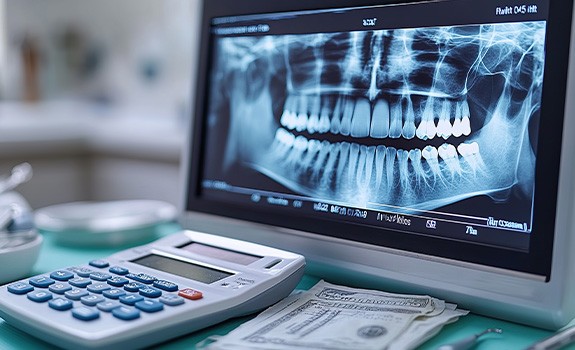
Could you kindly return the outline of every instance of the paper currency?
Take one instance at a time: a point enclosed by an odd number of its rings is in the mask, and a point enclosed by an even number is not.
[[[225,350],[258,349],[275,350],[294,349],[349,350],[400,350],[414,348],[438,332],[444,324],[455,320],[467,312],[456,309],[456,306],[428,296],[392,294],[373,290],[358,289],[330,284],[325,281],[321,281],[308,291],[293,295],[266,310],[254,319],[244,324],[209,346],[209,350]]]

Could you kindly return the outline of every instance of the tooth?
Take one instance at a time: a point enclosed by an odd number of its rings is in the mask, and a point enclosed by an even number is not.
[[[458,151],[469,165],[475,174],[479,170],[484,166],[482,158],[479,152],[479,148],[478,143],[474,142],[470,144],[463,143],[459,145],[457,149]]]
[[[452,130],[452,126],[450,123],[450,110],[448,101],[443,101],[442,108],[440,113],[439,120],[437,127],[437,134],[442,137],[446,140],[451,136]]]
[[[337,183],[343,183],[342,179],[343,179],[345,169],[347,169],[347,163],[349,155],[350,144],[346,142],[343,142],[339,144],[339,157],[337,171]]]
[[[409,152],[405,150],[398,150],[397,152],[397,156],[399,167],[400,181],[402,185],[404,191],[406,191],[409,187],[409,179],[408,160]]]
[[[385,163],[386,147],[382,145],[378,145],[376,149],[376,161],[375,159],[376,165],[376,189],[380,188],[383,177],[383,174]]]
[[[436,128],[434,122],[434,98],[428,98],[425,104],[424,110],[422,114],[421,122],[416,132],[417,137],[423,140],[432,139],[436,136]]]
[[[299,136],[295,138],[295,141],[292,150],[289,155],[286,161],[288,165],[294,165],[298,164],[301,159],[303,154],[307,148],[308,146],[308,142],[306,138],[302,136]]]
[[[322,110],[318,124],[317,129],[318,132],[323,134],[328,132],[329,131],[331,126],[329,116],[329,112],[325,106]]]
[[[347,169],[348,169],[348,183],[353,183],[353,181],[356,175],[358,166],[357,167],[357,163],[359,156],[359,145],[355,143],[350,144],[349,157],[349,161]]]
[[[470,112],[468,103],[465,99],[462,104],[462,131],[463,135],[468,136],[469,136],[471,132],[470,121]]]
[[[342,102],[343,98],[339,98],[336,103],[335,106],[331,119],[330,128],[331,133],[334,134],[339,134],[340,132],[341,124]]]
[[[319,115],[320,111],[321,101],[321,95],[313,95],[309,97],[309,112],[310,116],[313,115]]]
[[[344,135],[345,136],[349,136],[351,131],[351,121],[355,105],[355,104],[356,103],[349,98],[345,100],[342,115],[340,129],[340,134]]]
[[[307,124],[307,130],[310,134],[314,134],[318,129],[319,127],[319,118],[317,114],[310,114]]]
[[[319,152],[321,145],[320,141],[312,139],[308,141],[307,150],[307,152],[305,156],[302,161],[302,168],[307,169],[311,166],[310,165],[317,154],[317,152]]]
[[[418,183],[419,183],[421,178],[425,179],[425,173],[421,163],[421,150],[417,149],[412,149],[409,153],[409,158],[414,169],[414,172],[416,176]]]
[[[463,130],[461,120],[461,105],[457,102],[456,108],[454,121],[452,129],[452,133],[454,137],[459,137],[463,134]]]
[[[323,175],[320,181],[322,188],[329,188],[332,182],[334,174],[333,169],[334,171],[334,166],[338,158],[338,151],[340,147],[339,144],[330,145],[329,153],[328,151],[329,156],[325,165],[323,168]]]
[[[308,121],[308,117],[307,114],[303,113],[301,113],[297,116],[296,129],[299,132],[301,132],[307,128]]]
[[[401,136],[402,128],[402,117],[401,104],[399,100],[397,103],[392,103],[390,109],[390,123],[389,138],[398,138]]]
[[[289,147],[290,147],[294,144],[295,140],[295,136],[286,130],[282,128],[281,128],[276,131],[276,138],[283,144]]]
[[[427,162],[430,168],[435,175],[440,175],[440,171],[438,159],[438,152],[436,148],[428,145],[423,149],[422,154],[423,158],[426,159]]]
[[[371,109],[369,101],[366,99],[360,99],[356,104],[351,122],[351,136],[359,138],[368,137],[370,130],[370,123]]]
[[[439,156],[444,160],[448,167],[453,177],[454,173],[461,173],[461,169],[455,146],[445,143],[439,148],[438,152]]]
[[[391,147],[387,147],[386,154],[386,175],[387,189],[388,193],[390,193],[392,189],[394,181],[394,166],[396,153],[397,153],[395,148]]]
[[[410,98],[406,98],[407,102],[407,106],[405,116],[405,120],[402,132],[403,136],[407,139],[413,139],[416,133],[415,120],[415,113],[413,108],[413,104]]]
[[[390,114],[388,102],[384,99],[378,99],[374,107],[374,109],[371,123],[370,136],[373,138],[385,138],[388,136],[389,128],[389,114]]]
[[[364,145],[360,145],[359,151],[360,150],[359,154],[358,165],[356,173],[356,185],[360,188],[358,189],[363,189],[365,185],[364,179],[365,180],[367,150],[367,146]]]
[[[319,173],[323,170],[326,157],[328,156],[331,146],[329,142],[324,140],[321,143],[318,155],[316,160],[314,164],[313,165],[313,178],[318,178]]]
[[[375,156],[376,148],[375,146],[369,146],[371,147],[367,147],[366,154],[365,178],[365,184],[367,187],[371,183],[371,179],[373,174],[373,168]]]

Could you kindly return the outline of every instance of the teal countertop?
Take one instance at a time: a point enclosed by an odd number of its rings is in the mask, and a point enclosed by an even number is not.
[[[478,350],[492,349],[505,350],[524,349],[534,342],[550,335],[549,331],[476,315],[469,314],[453,324],[445,326],[439,334],[420,347],[419,350],[430,350],[435,349],[441,345],[459,340],[482,331],[488,328],[500,328],[504,331],[502,335],[492,334],[484,337],[473,349]],[[103,258],[116,252],[127,248],[126,246],[110,248],[82,248],[57,245],[50,236],[46,236],[38,260],[31,275],[49,272],[64,267],[85,263],[90,260],[98,258]],[[252,317],[250,316],[230,320],[208,328],[154,347],[154,349],[195,349],[197,344],[214,335],[224,335]],[[0,349],[6,350],[13,349],[56,349],[56,348],[23,332],[11,326],[0,318]],[[302,289],[307,289],[314,285],[321,277],[305,275],[299,284],[297,288]],[[176,232],[179,228],[175,225],[164,227],[160,235]],[[575,349],[574,345],[568,349]]]

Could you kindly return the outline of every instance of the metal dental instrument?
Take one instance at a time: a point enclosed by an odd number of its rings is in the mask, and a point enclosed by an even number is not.
[[[475,345],[479,338],[486,334],[490,333],[494,333],[501,334],[502,330],[498,328],[490,328],[482,332],[465,338],[461,340],[457,341],[453,343],[440,346],[437,350],[465,350],[470,349],[474,345]]]
[[[12,169],[11,174],[0,182],[0,194],[11,190],[15,188],[19,185],[28,181],[32,176],[32,166],[28,163],[22,163],[17,165]]]
[[[559,349],[574,342],[575,342],[575,326],[572,326],[556,333],[547,338],[537,342],[526,349],[527,350],[552,350]]]

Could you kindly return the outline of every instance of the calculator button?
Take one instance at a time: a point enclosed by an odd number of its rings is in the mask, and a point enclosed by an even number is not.
[[[80,301],[85,305],[90,306],[94,306],[99,303],[105,301],[104,297],[100,295],[92,294],[90,295],[84,296],[80,298]]]
[[[49,301],[49,306],[53,309],[60,311],[70,310],[73,306],[73,302],[67,299],[59,297],[59,298],[54,299]]]
[[[161,297],[160,297],[159,301],[167,305],[171,306],[175,306],[183,304],[185,301],[183,298],[173,294],[166,294]]]
[[[130,274],[126,275],[126,277],[137,281],[143,283],[148,284],[152,284],[156,279],[155,277],[142,273],[138,273],[140,274]]]
[[[73,287],[66,283],[56,283],[49,286],[49,291],[59,294],[63,294],[67,291],[71,290],[72,288]]]
[[[111,290],[106,290],[102,292],[103,296],[104,296],[111,299],[117,299],[122,296],[127,294],[126,293],[124,290],[120,289],[109,289]]]
[[[75,287],[82,288],[84,288],[91,284],[92,282],[90,279],[82,277],[78,277],[76,278],[71,279],[67,282],[71,285]]]
[[[45,276],[41,276],[39,277],[35,277],[30,279],[29,282],[32,286],[42,288],[46,288],[52,284],[56,283],[55,282],[54,280]]]
[[[153,282],[153,286],[169,292],[173,292],[178,290],[179,289],[177,284],[168,281],[162,280],[157,280]]]
[[[162,292],[158,289],[151,287],[145,286],[147,287],[140,288],[139,293],[141,295],[146,297],[155,298],[160,297],[162,294]]]
[[[125,320],[131,320],[136,319],[140,317],[140,313],[137,309],[130,307],[125,306],[121,306],[116,308],[115,308],[111,311],[114,316],[120,319]]]
[[[55,271],[50,274],[50,278],[60,281],[66,281],[74,277],[74,274],[68,271],[62,270],[57,270],[59,271]]]
[[[81,306],[72,309],[72,316],[80,320],[87,321],[93,320],[99,318],[99,311],[95,309],[83,306]]]
[[[98,309],[105,312],[110,312],[114,309],[122,306],[119,302],[115,301],[103,301],[105,302],[98,303],[97,306]]]
[[[26,283],[21,282],[17,282],[17,283],[12,284],[7,287],[8,291],[11,293],[20,295],[25,294],[34,290],[34,287]]]
[[[109,266],[109,264],[107,261],[99,259],[97,259],[89,262],[89,265],[93,266],[97,268],[105,268]]]
[[[118,266],[114,266],[109,269],[109,272],[119,275],[127,275],[129,272],[130,271],[126,268],[125,268]]]
[[[124,284],[124,289],[129,292],[138,292],[140,288],[146,287],[146,285],[140,283],[134,282],[132,282],[125,285]]]
[[[92,272],[89,277],[93,280],[100,281],[105,281],[112,277],[112,275],[106,273],[98,272]]]
[[[46,291],[39,290],[41,291],[33,291],[27,294],[28,299],[32,301],[40,303],[45,302],[53,298],[53,294]]]
[[[73,289],[64,293],[64,294],[68,299],[75,300],[80,300],[80,298],[89,294],[86,290],[82,289],[73,288]]]
[[[135,303],[135,307],[142,311],[149,313],[157,312],[163,310],[163,304],[157,301],[153,300],[145,300]]]
[[[136,303],[145,299],[141,296],[136,294],[132,294],[128,295],[120,296],[119,299],[121,303],[132,306]]]
[[[127,279],[123,277],[117,276],[116,276],[109,278],[107,281],[107,283],[113,286],[120,287],[124,286],[124,285],[129,283],[131,282]]]
[[[199,291],[190,288],[186,288],[181,290],[178,292],[178,295],[184,298],[192,300],[198,300],[202,298],[203,298],[203,293]]]
[[[91,273],[95,272],[92,269],[84,267],[75,267],[71,269],[74,272],[79,276],[82,277],[89,277]]]
[[[104,283],[94,283],[96,284],[92,284],[87,287],[87,290],[93,293],[96,293],[101,294],[103,291],[111,289],[112,288],[108,285]]]

